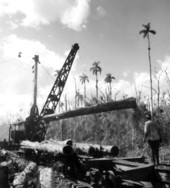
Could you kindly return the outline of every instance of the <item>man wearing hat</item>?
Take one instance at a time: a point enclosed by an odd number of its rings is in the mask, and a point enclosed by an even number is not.
[[[157,122],[156,124],[156,122],[152,120],[151,115],[152,114],[148,113],[146,115],[146,121],[144,127],[144,142],[147,141],[151,149],[152,153],[152,160],[155,166],[156,162],[157,164],[158,166],[159,164],[159,146],[162,141],[160,128],[158,124]]]

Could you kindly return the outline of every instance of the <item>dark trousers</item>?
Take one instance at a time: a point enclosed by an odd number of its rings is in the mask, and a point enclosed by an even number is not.
[[[160,141],[158,140],[149,140],[148,143],[151,148],[152,154],[152,160],[155,165],[156,161],[158,165],[159,163],[159,147]]]

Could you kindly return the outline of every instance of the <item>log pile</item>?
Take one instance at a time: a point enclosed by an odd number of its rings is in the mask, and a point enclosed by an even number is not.
[[[30,187],[34,185],[37,187],[39,183],[38,182],[38,174],[37,167],[36,163],[32,162],[30,162],[25,168],[22,172],[18,173],[16,173],[14,179],[12,183],[12,186],[16,187],[14,188]]]
[[[53,182],[54,184],[53,176],[53,172],[52,168],[51,168],[40,166],[34,162],[30,161],[26,161],[25,159],[21,158],[13,152],[3,150],[5,152],[1,155],[1,159],[3,156],[3,161],[1,161],[0,166],[0,188],[49,188],[53,188]]]
[[[5,182],[0,180],[1,185],[5,184],[3,188],[8,188],[8,181],[11,187],[20,188],[59,188],[63,187],[65,188],[69,187],[84,188],[95,188],[93,187],[102,188],[123,188],[127,187],[132,188],[136,187],[139,188],[144,188],[145,186],[139,182],[123,179],[123,171],[117,168],[117,159],[109,156],[102,158],[97,158],[93,156],[89,156],[89,151],[92,147],[97,149],[100,151],[110,152],[110,150],[114,147],[110,146],[102,146],[95,144],[94,145],[90,144],[74,143],[70,140],[60,141],[53,140],[45,141],[40,143],[36,142],[24,141],[21,143],[22,147],[21,148],[25,153],[25,160],[14,153],[10,152],[5,152],[6,160],[0,163],[0,167],[4,163],[6,163],[6,167],[4,169],[4,174],[7,170],[8,174],[4,178]],[[36,159],[32,156],[28,161],[27,155],[27,151],[34,152],[37,156],[39,160]],[[77,155],[77,149],[81,149],[87,155]],[[46,161],[50,161],[50,163],[41,163],[44,156]],[[129,166],[133,168],[133,165]],[[124,163],[122,159],[122,164]],[[120,163],[120,159],[118,162]]]

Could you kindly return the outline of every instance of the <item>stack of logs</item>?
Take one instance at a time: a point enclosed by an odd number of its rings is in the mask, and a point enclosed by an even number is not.
[[[110,157],[117,156],[119,151],[117,147],[109,146],[102,146],[98,145],[74,143],[70,140],[62,141],[51,140],[47,141],[44,141],[40,143],[36,142],[24,141],[21,144],[20,150],[16,153],[8,151],[3,150],[1,151],[0,176],[0,182],[1,188],[22,188],[46,188],[73,187],[90,188],[94,187],[101,188],[123,188],[127,186],[121,176],[121,171],[112,163],[112,159],[103,164],[105,165],[101,165],[99,157],[103,157],[105,156]],[[131,186],[127,187],[136,187],[131,182]],[[97,156],[99,160],[95,161]]]

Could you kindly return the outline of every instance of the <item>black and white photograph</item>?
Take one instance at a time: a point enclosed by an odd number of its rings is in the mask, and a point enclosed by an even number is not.
[[[170,0],[0,0],[0,188],[170,188]]]

